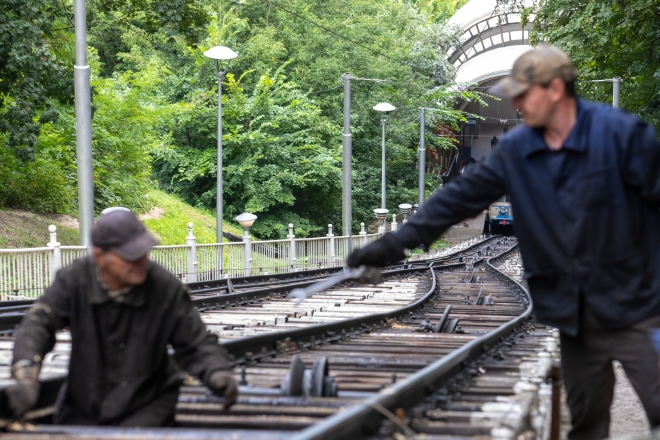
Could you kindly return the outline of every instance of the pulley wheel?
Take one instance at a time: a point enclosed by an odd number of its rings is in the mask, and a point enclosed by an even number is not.
[[[298,355],[293,355],[289,372],[281,384],[281,395],[286,396],[299,396],[303,395],[303,385],[305,369],[305,365]]]

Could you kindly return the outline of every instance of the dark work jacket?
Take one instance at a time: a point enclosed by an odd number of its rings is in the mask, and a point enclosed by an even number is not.
[[[176,351],[175,359],[182,368],[206,382],[212,371],[231,368],[226,351],[218,344],[216,336],[208,333],[184,286],[168,271],[154,262],[149,261],[147,279],[128,293],[120,304],[113,303],[99,284],[96,272],[96,264],[91,256],[78,260],[58,272],[54,282],[25,316],[16,334],[13,363],[23,359],[40,361],[54,346],[56,331],[65,327],[70,328],[72,341],[68,380],[54,418],[66,424],[78,423],[108,425],[120,424],[122,420],[171,392],[172,385],[177,386],[176,375],[168,356],[168,343]],[[115,324],[126,328],[105,328],[105,334],[120,335],[112,341],[103,340],[100,322],[108,317],[98,315],[109,311],[120,312],[122,317]]]
[[[502,137],[497,148],[471,167],[460,177],[435,193],[396,234],[408,249],[431,243],[448,227],[479,212],[505,193],[509,195],[515,220],[515,228],[537,319],[570,335],[576,335],[579,327],[579,308],[582,295],[585,304],[604,327],[610,329],[625,328],[660,312],[660,144],[652,127],[634,116],[604,105],[578,100],[576,124],[562,148],[566,156],[559,169],[553,170],[551,152],[544,142],[542,130],[521,126]]]

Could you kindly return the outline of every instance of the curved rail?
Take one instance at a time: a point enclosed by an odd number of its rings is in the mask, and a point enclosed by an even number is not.
[[[293,437],[294,440],[316,440],[344,438],[359,438],[369,432],[373,432],[380,423],[383,415],[375,408],[384,407],[390,410],[400,407],[408,406],[417,401],[426,394],[429,387],[442,381],[459,369],[462,364],[481,354],[490,346],[509,334],[519,325],[529,318],[532,312],[533,305],[528,290],[515,280],[511,278],[492,265],[490,261],[501,257],[514,249],[517,245],[506,252],[496,257],[489,258],[486,263],[490,268],[514,283],[525,295],[528,306],[524,312],[516,318],[487,334],[468,343],[423,369],[415,373],[404,380],[393,385],[377,395],[359,402],[336,414],[302,431]]]
[[[212,282],[199,282],[187,284],[193,295],[205,293],[222,292],[218,294],[191,299],[198,308],[208,304],[224,303],[232,305],[267,297],[275,293],[287,292],[295,288],[304,288],[327,276],[342,271],[342,267],[309,270],[292,273],[264,275],[217,280]],[[475,248],[483,246],[492,241],[501,240],[502,236],[492,236],[465,248],[441,257],[411,261],[390,267],[384,274],[396,273],[400,270],[426,270],[431,262],[439,263],[459,258],[464,254],[470,255],[470,251]],[[35,300],[22,300],[20,301],[0,301],[0,332],[12,331],[21,321],[25,313],[33,304]],[[235,289],[246,289],[250,289],[237,292],[231,292]]]
[[[412,303],[395,310],[366,316],[300,328],[224,341],[220,343],[232,354],[239,365],[244,363],[274,356],[278,354],[278,348],[281,343],[295,342],[310,347],[343,338],[346,333],[358,334],[375,328],[391,319],[403,316],[423,307],[434,295],[437,284],[437,275],[433,269],[439,262],[433,259],[416,261],[414,267],[391,270],[386,275],[407,274],[430,270],[431,278],[431,285],[429,291],[425,293],[423,297]],[[39,406],[45,406],[50,405],[54,402],[58,389],[66,379],[66,374],[41,381],[44,386]],[[244,300],[249,296],[263,293],[269,289],[256,289],[249,291],[228,295],[219,295],[223,301],[235,296],[237,300]],[[471,249],[497,239],[502,241],[502,237],[493,237],[468,248],[455,252],[451,256],[469,253]],[[288,290],[303,284],[309,284],[313,281],[305,281],[301,283],[293,283],[277,287],[283,290]],[[441,269],[464,268],[464,263],[443,264]],[[208,302],[208,298],[203,298],[198,302]],[[420,266],[427,263],[430,266]]]

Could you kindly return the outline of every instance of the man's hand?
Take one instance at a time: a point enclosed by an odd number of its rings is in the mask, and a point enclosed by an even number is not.
[[[405,253],[404,248],[394,233],[386,233],[383,237],[361,249],[354,250],[349,256],[347,260],[347,266],[355,268],[362,266],[384,267],[397,262],[405,258]]]
[[[33,379],[22,379],[5,391],[7,400],[8,407],[13,417],[18,418],[23,416],[28,411],[34,407],[38,401],[40,389],[40,385],[38,381]]]
[[[225,410],[229,409],[236,401],[238,393],[238,386],[231,372],[218,370],[212,373],[208,381],[208,386],[214,394],[224,397],[224,404],[223,406]]]

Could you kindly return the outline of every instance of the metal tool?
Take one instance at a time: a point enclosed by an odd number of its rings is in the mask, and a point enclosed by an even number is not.
[[[367,284],[379,284],[383,282],[382,269],[377,267],[365,266],[361,266],[357,268],[344,267],[344,271],[313,284],[305,288],[292,290],[286,298],[297,298],[297,304],[301,303],[306,299],[314,294],[322,291],[342,282],[352,280]]]

